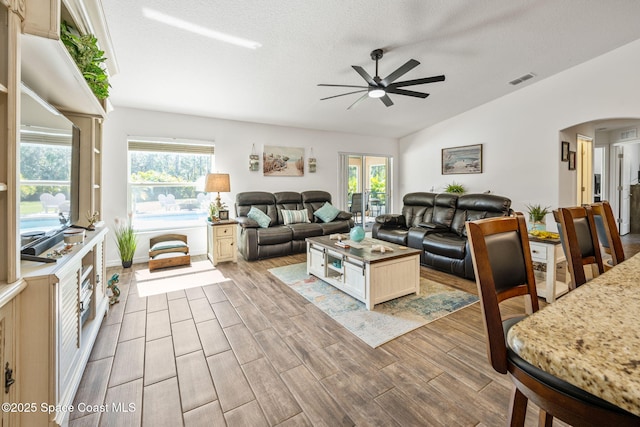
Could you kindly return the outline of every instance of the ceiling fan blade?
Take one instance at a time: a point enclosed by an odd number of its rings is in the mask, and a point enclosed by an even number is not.
[[[381,81],[381,85],[385,87],[393,82],[398,78],[414,68],[420,64],[420,62],[411,58],[410,60],[389,75]]]
[[[407,90],[398,88],[387,88],[386,91],[388,93],[392,93],[402,95],[410,96],[414,97],[423,98],[423,99],[429,96],[429,94],[420,92]]]
[[[349,110],[355,107],[362,101],[367,98],[368,98],[368,93],[365,93],[364,95],[359,98],[352,104],[347,108]]]
[[[352,66],[352,67],[369,85],[378,86],[378,85],[374,80],[362,67],[358,66]]]
[[[368,92],[368,90],[357,90],[359,91],[355,91],[341,94],[322,98],[319,100],[325,100],[343,96],[352,94],[364,92]]]
[[[348,85],[330,84],[318,84],[318,86],[327,87],[341,87],[358,88],[367,89],[368,87],[369,86],[353,85]]]
[[[389,99],[388,95],[384,95],[383,97],[379,98],[387,107],[394,105],[394,104],[390,98]]]
[[[431,77],[405,81],[393,83],[388,86],[388,88],[394,88],[413,85],[417,85],[431,83],[445,81],[445,75],[440,75],[438,76],[433,76]]]

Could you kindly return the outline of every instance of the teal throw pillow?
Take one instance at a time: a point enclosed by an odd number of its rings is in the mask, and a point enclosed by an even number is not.
[[[340,210],[333,206],[329,202],[325,202],[323,206],[314,212],[314,215],[324,222],[330,222],[334,220],[340,212]]]
[[[254,207],[252,207],[246,216],[256,221],[261,228],[268,228],[272,219],[266,214],[259,209]]]
[[[306,209],[300,210],[285,210],[281,210],[283,221],[285,225],[291,224],[302,223],[309,223],[308,214]]]

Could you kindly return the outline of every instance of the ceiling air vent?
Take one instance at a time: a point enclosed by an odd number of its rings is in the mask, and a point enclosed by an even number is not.
[[[534,77],[535,77],[535,74],[533,73],[528,73],[524,75],[509,82],[509,84],[513,85],[517,85],[521,83]]]

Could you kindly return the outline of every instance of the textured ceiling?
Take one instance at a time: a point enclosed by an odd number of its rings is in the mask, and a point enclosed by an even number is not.
[[[640,0],[411,0],[401,1],[343,0],[304,1],[294,0],[257,0],[235,1],[207,0],[103,0],[103,6],[120,72],[111,79],[113,105],[287,126],[393,137],[404,136],[531,84],[640,38]],[[376,67],[369,55],[374,48],[384,48],[385,54],[380,63],[379,76],[384,77],[412,58],[422,63],[399,80],[406,80],[445,74],[445,82],[410,87],[431,94],[426,100],[391,94],[394,105],[386,108],[380,100],[367,99],[352,110],[346,110],[360,95],[356,94],[323,101],[319,98],[350,91],[338,88],[318,87],[318,83],[361,85],[364,81],[350,66],[359,64],[373,76]],[[254,50],[222,42],[149,18],[154,12],[197,25],[202,30],[221,32],[259,42],[262,46]],[[531,71],[536,77],[518,86],[511,86],[508,82]]]

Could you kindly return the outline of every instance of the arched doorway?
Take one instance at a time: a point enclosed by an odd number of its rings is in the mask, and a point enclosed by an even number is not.
[[[568,180],[573,183],[562,187],[565,193],[561,201],[565,205],[588,203],[608,199],[617,215],[621,235],[632,233],[640,235],[640,197],[635,202],[632,195],[636,191],[640,195],[640,126],[640,118],[616,118],[590,121],[561,130],[560,135],[562,141],[569,141],[571,151],[576,150],[576,164],[575,171],[561,167],[560,174],[561,183]],[[637,227],[632,230],[637,222]]]

